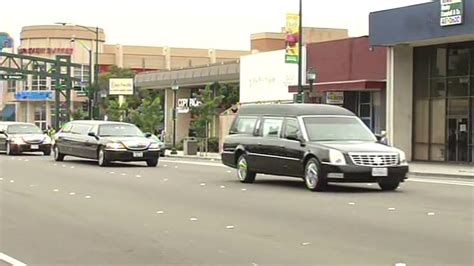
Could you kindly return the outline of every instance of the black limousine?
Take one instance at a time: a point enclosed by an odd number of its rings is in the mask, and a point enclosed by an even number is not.
[[[64,125],[60,131],[54,136],[53,151],[55,161],[63,161],[66,155],[97,160],[100,166],[107,166],[113,161],[129,162],[134,161],[145,161],[149,167],[157,167],[160,151],[159,143],[150,138],[151,134],[144,134],[139,128],[132,124],[118,122],[98,121],[73,121]]]
[[[12,155],[19,154],[23,152],[41,152],[45,155],[50,155],[51,151],[51,138],[42,132],[40,128],[34,124],[19,122],[0,122],[0,150],[5,152],[8,155]]]
[[[376,137],[364,123],[350,111],[341,107],[328,105],[314,104],[273,104],[269,105],[242,105],[224,142],[222,156],[222,162],[226,165],[237,169],[237,176],[241,182],[248,183],[254,182],[256,174],[260,173],[303,178],[308,189],[312,191],[322,191],[329,182],[377,182],[382,190],[396,190],[405,179],[408,172],[408,165],[404,152],[396,148],[380,144]]]

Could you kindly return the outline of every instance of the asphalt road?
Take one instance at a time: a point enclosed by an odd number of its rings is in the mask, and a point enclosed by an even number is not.
[[[18,156],[10,157],[0,154],[0,252],[29,265],[285,265],[474,265],[474,225],[473,212],[474,187],[470,180],[436,179],[416,178],[402,185],[398,192],[381,192],[376,184],[332,185],[327,192],[313,193],[306,190],[301,180],[259,175],[255,184],[242,184],[238,182],[233,170],[212,162],[163,159],[158,168],[149,168],[140,163],[118,164],[105,168],[98,167],[96,163],[67,157],[65,162],[57,163],[44,156]]]

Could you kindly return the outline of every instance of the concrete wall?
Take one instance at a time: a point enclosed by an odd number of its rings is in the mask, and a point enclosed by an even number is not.
[[[409,161],[412,157],[412,147],[413,95],[413,48],[406,45],[390,47],[387,54],[387,122],[387,135],[391,144],[396,147],[402,149],[406,154]]]

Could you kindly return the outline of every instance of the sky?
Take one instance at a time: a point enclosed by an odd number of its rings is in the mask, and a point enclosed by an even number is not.
[[[298,0],[156,0],[23,0],[19,2],[7,0],[0,0],[0,31],[8,32],[16,41],[15,45],[19,46],[19,35],[23,26],[36,25],[48,25],[57,22],[66,22],[79,25],[98,26],[105,30],[107,43],[113,44],[199,48],[250,50],[250,34],[261,32],[279,32],[285,23],[286,13],[298,12]],[[426,0],[303,0],[303,25],[308,27],[341,28],[349,29],[350,37],[368,35],[368,16],[370,12],[427,2]]]

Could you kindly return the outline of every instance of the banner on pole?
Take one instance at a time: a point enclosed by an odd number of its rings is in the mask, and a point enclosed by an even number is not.
[[[286,18],[285,37],[285,44],[286,48],[285,61],[287,63],[291,63],[298,64],[300,59],[299,50],[300,41],[299,24],[299,15],[295,14],[289,13]]]

